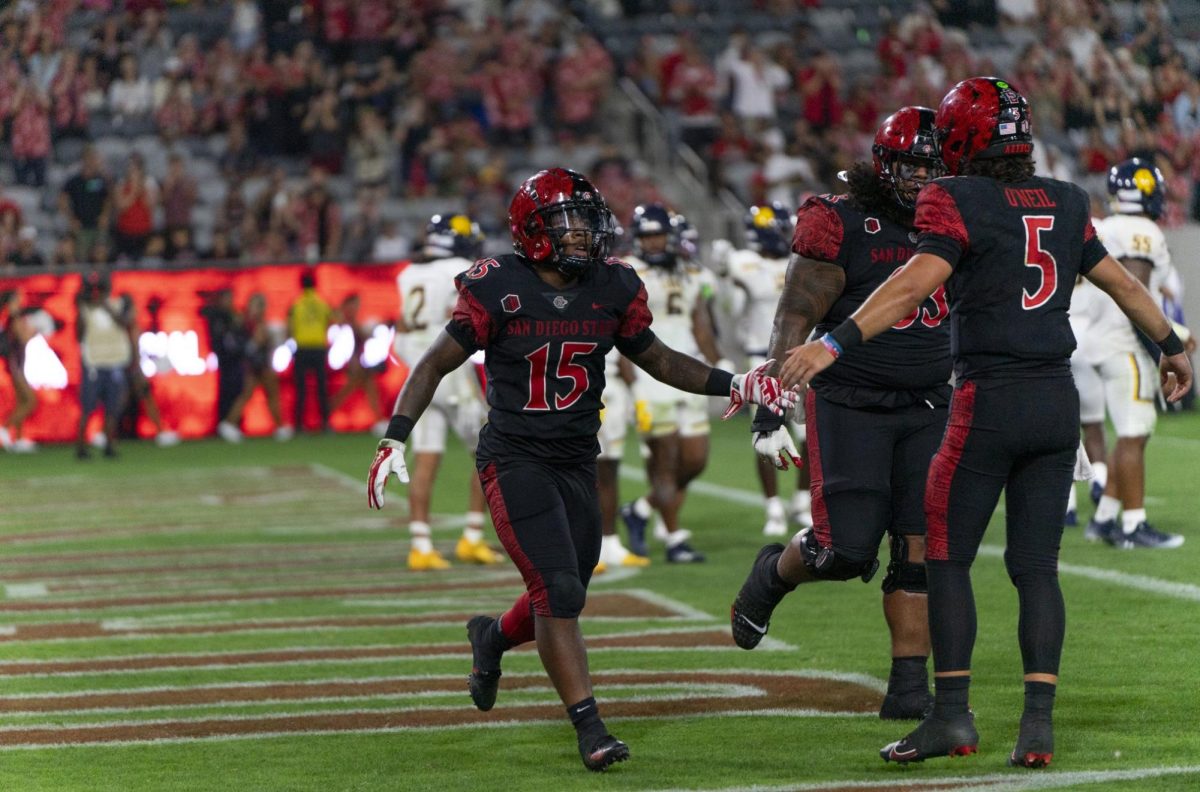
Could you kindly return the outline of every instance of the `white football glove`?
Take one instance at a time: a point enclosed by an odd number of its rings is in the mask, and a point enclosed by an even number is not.
[[[753,437],[753,447],[759,456],[770,461],[777,469],[786,470],[789,466],[789,461],[798,469],[802,466],[803,460],[789,431],[785,425],[773,431],[756,432]]]
[[[405,451],[405,444],[399,441],[385,438],[380,441],[369,471],[367,492],[369,507],[380,510],[384,504],[385,487],[390,475],[394,473],[401,483],[409,483],[409,478],[404,457]]]
[[[729,419],[748,403],[757,404],[764,407],[774,414],[782,416],[786,410],[794,406],[798,397],[794,391],[784,389],[779,380],[766,374],[770,366],[774,364],[774,359],[770,359],[745,374],[734,375],[731,387],[730,402],[722,418]]]

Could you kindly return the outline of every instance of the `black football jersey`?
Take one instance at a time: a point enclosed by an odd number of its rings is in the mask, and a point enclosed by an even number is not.
[[[939,255],[955,268],[946,285],[951,312],[951,333],[956,375],[960,378],[1060,375],[1066,373],[1076,343],[1067,317],[1076,276],[1089,272],[1107,253],[1091,225],[1089,196],[1079,187],[1059,180],[1036,177],[1020,183],[1005,183],[981,176],[940,178],[924,188],[917,199],[916,224],[920,233],[918,251]]]
[[[826,399],[854,408],[891,408],[926,402],[941,405],[948,403],[951,366],[948,320],[949,311],[943,291],[939,288],[918,310],[869,342],[845,351],[836,364],[817,376],[811,384]],[[837,265],[845,271],[845,289],[814,330],[818,336],[832,330],[856,311],[876,288],[898,271],[916,251],[916,232],[884,217],[868,214],[854,207],[845,195],[811,197],[798,210],[792,250],[801,256]]]
[[[615,346],[627,356],[643,352],[654,340],[645,288],[632,267],[615,258],[597,266],[562,291],[542,281],[527,260],[513,254],[481,260],[455,278],[459,297],[447,330],[466,350],[484,349],[489,422],[481,434],[480,457],[514,456],[575,462],[595,459],[599,449],[596,437],[600,424],[601,395],[605,387],[605,354]]]

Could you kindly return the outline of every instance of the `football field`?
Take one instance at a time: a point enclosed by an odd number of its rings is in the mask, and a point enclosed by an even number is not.
[[[872,790],[1017,789],[1200,790],[1200,414],[1163,417],[1148,452],[1148,510],[1157,528],[1189,537],[1179,550],[1126,552],[1084,542],[1081,528],[1066,529],[1060,567],[1069,620],[1056,711],[1056,752],[1050,770],[1006,768],[1023,701],[1015,592],[1004,573],[1002,505],[973,571],[979,618],[971,700],[981,738],[979,755],[904,767],[882,762],[876,751],[912,727],[876,718],[890,663],[878,581],[803,586],[777,610],[768,639],[753,652],[738,650],[729,636],[728,608],[762,540],[762,514],[745,419],[715,426],[709,468],[692,490],[683,516],[708,564],[667,566],[656,543],[649,568],[612,570],[594,579],[583,623],[599,702],[611,731],[630,744],[632,759],[599,776],[583,769],[569,722],[531,646],[507,654],[496,709],[477,713],[465,692],[471,658],[463,627],[471,614],[501,612],[523,588],[513,565],[409,573],[403,489],[393,481],[382,513],[367,509],[364,479],[375,441],[366,435],[304,436],[287,443],[255,438],[235,447],[212,439],[164,449],[147,442],[122,445],[120,459],[77,462],[67,445],[0,460],[0,791],[286,790]],[[460,529],[470,462],[458,446],[446,458],[435,499],[434,542],[450,557]],[[635,446],[622,473],[623,500],[645,490]],[[1092,508],[1081,488],[1084,523]]]

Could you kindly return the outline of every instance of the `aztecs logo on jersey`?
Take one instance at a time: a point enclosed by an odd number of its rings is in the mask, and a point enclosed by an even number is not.
[[[510,293],[504,296],[501,301],[501,307],[505,313],[514,313],[520,310],[521,306],[521,302],[518,295]]]
[[[867,234],[877,234],[881,229],[881,223],[876,217],[867,217],[864,221],[864,229]]]

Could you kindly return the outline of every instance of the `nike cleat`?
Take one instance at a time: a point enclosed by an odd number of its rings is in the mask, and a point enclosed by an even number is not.
[[[1100,482],[1093,480],[1090,485],[1089,491],[1089,495],[1094,505],[1098,505],[1104,493],[1105,487]]]
[[[881,720],[921,720],[929,716],[932,711],[933,703],[933,695],[926,689],[899,694],[886,694],[878,715]]]
[[[746,580],[739,591],[730,611],[732,635],[736,644],[741,648],[748,650],[755,648],[767,633],[771,614],[783,597],[773,593],[769,586],[771,572],[770,565],[776,564],[784,549],[783,545],[776,543],[761,548]]]
[[[630,756],[629,746],[611,735],[606,734],[586,748],[583,742],[578,743],[582,760],[587,769],[594,772],[601,772],[616,762],[626,761]]]
[[[498,691],[499,678],[501,677],[500,662],[502,652],[496,651],[487,633],[495,630],[495,619],[488,616],[480,615],[468,620],[467,631],[473,654],[473,667],[468,679],[468,689],[473,702],[480,711],[489,711],[494,705]]]
[[[669,563],[701,563],[706,561],[706,556],[701,552],[694,549],[685,541],[677,544],[666,549],[666,561]]]
[[[1037,769],[1049,766],[1053,755],[1054,743],[1052,722],[1049,716],[1045,716],[1034,718],[1027,715],[1022,717],[1019,734],[1016,745],[1008,760],[1009,766],[1020,766]]]
[[[901,740],[889,744],[879,751],[883,760],[904,764],[942,756],[963,756],[977,753],[979,737],[973,723],[973,713],[968,713],[945,720],[933,715],[927,718],[912,732]]]
[[[1078,525],[1078,517],[1076,509],[1069,509],[1065,514],[1063,523],[1065,527],[1074,527]]]
[[[504,558],[490,548],[482,539],[474,541],[464,536],[457,541],[455,556],[460,562],[484,565],[490,565],[500,563]]]
[[[1098,521],[1093,519],[1090,520],[1083,533],[1085,540],[1092,542],[1104,541],[1111,544],[1111,538],[1113,534],[1120,531],[1115,520]]]
[[[449,562],[445,560],[437,550],[432,550],[428,552],[423,552],[412,548],[409,553],[407,561],[407,565],[410,570],[417,571],[444,570],[450,568]]]
[[[1184,536],[1177,534],[1172,534],[1161,532],[1155,529],[1147,522],[1143,521],[1137,524],[1133,532],[1127,533],[1115,528],[1104,540],[1118,549],[1134,549],[1138,548],[1161,549],[1173,549],[1184,545]]]
[[[634,502],[630,502],[620,507],[620,515],[627,529],[628,539],[628,548],[630,552],[638,556],[644,557],[648,556],[646,545],[646,530],[649,519],[638,516],[634,508]]]

